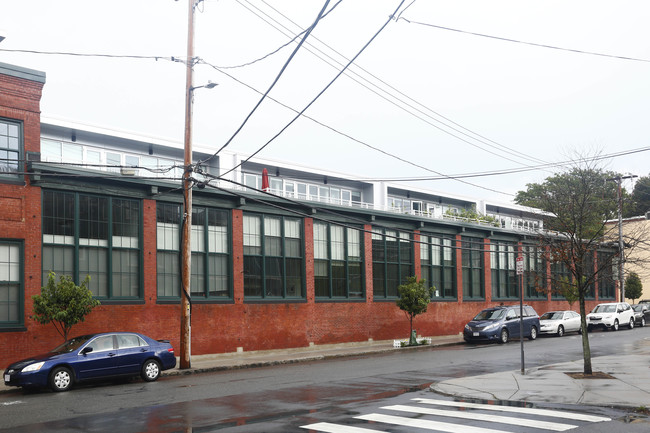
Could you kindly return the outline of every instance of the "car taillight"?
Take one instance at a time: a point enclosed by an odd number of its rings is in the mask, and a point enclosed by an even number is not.
[[[167,351],[171,353],[174,353],[174,351],[173,347],[172,347],[167,350]]]

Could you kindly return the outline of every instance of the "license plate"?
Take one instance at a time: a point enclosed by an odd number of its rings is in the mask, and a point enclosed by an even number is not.
[[[476,337],[480,336],[479,335],[479,332],[473,332],[473,336]]]
[[[4,377],[4,381],[6,382],[10,382],[11,377],[9,376],[11,375],[5,374]]]

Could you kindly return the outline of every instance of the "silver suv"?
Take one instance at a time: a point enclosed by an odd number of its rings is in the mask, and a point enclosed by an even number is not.
[[[621,325],[625,325],[632,329],[634,328],[634,312],[629,304],[625,302],[621,302],[619,303],[608,303],[598,304],[591,313],[586,316],[587,322],[588,330],[599,327],[606,329],[617,331]]]

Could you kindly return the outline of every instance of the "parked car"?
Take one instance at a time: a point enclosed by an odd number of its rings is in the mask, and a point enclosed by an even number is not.
[[[520,335],[520,308],[518,304],[514,306],[500,306],[484,309],[473,318],[469,323],[465,325],[463,335],[465,342],[484,341],[496,341],[503,344],[508,342],[512,338],[518,338]],[[524,306],[523,328],[524,336],[532,340],[536,340],[540,327],[539,317],[531,306]]]
[[[568,310],[564,311],[552,311],[544,313],[540,318],[540,334],[553,334],[562,337],[567,332],[580,332],[581,328],[580,315],[574,311]]]
[[[588,330],[595,328],[602,328],[617,331],[621,325],[625,325],[632,329],[634,328],[635,321],[634,316],[634,312],[629,304],[625,302],[621,302],[619,303],[608,303],[598,304],[591,313],[587,315],[587,320]]]
[[[634,312],[635,324],[643,328],[650,319],[650,304],[646,304],[642,304],[632,305],[632,308]]]
[[[54,392],[67,391],[73,384],[83,381],[124,376],[140,376],[143,380],[148,382],[157,380],[162,371],[175,367],[176,361],[172,345],[166,340],[155,340],[141,334],[125,332],[114,332],[86,335],[72,338],[49,352],[12,363],[4,372],[4,385],[29,388],[50,387]]]

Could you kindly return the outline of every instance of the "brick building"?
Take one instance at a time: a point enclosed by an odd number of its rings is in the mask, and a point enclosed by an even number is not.
[[[479,309],[495,304],[519,302],[514,255],[522,253],[525,259],[524,299],[539,312],[569,307],[563,298],[549,293],[550,282],[531,277],[536,271],[555,272],[537,249],[534,232],[543,229],[539,211],[514,205],[490,202],[384,182],[368,181],[339,173],[263,159],[251,161],[235,153],[211,154],[211,150],[195,146],[195,181],[192,221],[192,355],[296,347],[316,344],[406,338],[409,325],[402,311],[395,306],[398,285],[409,275],[422,277],[437,288],[427,313],[416,318],[417,333],[424,336],[458,334]],[[74,334],[108,330],[133,330],[180,345],[180,240],[182,211],[182,144],[55,120],[40,119],[39,102],[46,74],[0,63],[0,150],[4,154],[0,183],[0,340],[7,350],[0,354],[0,363],[53,347],[59,338],[53,328],[30,320],[31,296],[38,293],[49,271],[72,276],[78,283],[90,274],[90,289],[103,304],[72,330]],[[590,306],[599,300],[616,298],[613,283],[603,283],[594,289]],[[476,221],[463,217],[466,210],[478,210],[490,218]],[[269,172],[269,195],[261,191],[264,168]]]

